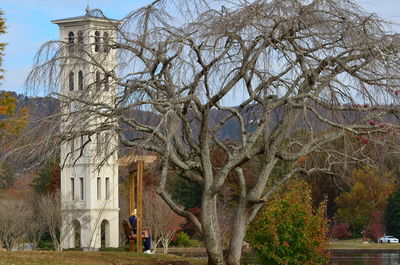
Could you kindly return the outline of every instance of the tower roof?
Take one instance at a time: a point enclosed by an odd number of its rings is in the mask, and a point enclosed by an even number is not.
[[[68,23],[78,22],[85,21],[92,21],[105,22],[119,24],[123,22],[120,20],[111,19],[104,16],[102,11],[99,9],[91,9],[88,7],[84,10],[86,11],[85,15],[81,16],[71,17],[62,19],[52,20],[51,22],[58,25]]]

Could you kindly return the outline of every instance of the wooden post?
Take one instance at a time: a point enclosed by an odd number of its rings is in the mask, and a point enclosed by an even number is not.
[[[135,252],[135,243],[134,239],[130,239],[129,242],[129,251],[131,252]]]
[[[142,207],[142,185],[143,177],[144,165],[144,161],[142,160],[138,160],[137,163],[137,202],[136,200],[137,208],[137,251],[138,253],[142,253],[142,226],[143,222]]]
[[[129,213],[130,215],[133,213],[136,206],[135,203],[135,186],[134,171],[130,171],[129,174]]]
[[[129,171],[129,216],[131,216],[134,211],[135,207],[135,186],[134,171]],[[135,244],[134,240],[130,240],[130,249],[129,247],[130,252],[135,252]]]

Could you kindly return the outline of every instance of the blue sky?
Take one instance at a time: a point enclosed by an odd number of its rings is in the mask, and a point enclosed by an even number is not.
[[[15,91],[18,93],[24,93],[23,83],[32,65],[34,55],[42,43],[48,40],[58,39],[58,27],[50,22],[51,20],[82,15],[87,4],[87,0],[0,0],[0,8],[4,11],[8,28],[8,33],[0,37],[0,41],[8,43],[3,67],[6,71],[5,78],[0,86],[0,90],[6,90]],[[151,2],[150,0],[89,0],[90,8],[100,8],[107,16],[117,19],[122,18],[129,12]],[[400,23],[400,0],[373,0],[365,1],[357,0],[357,2],[370,12],[375,12],[384,18],[395,22]],[[400,26],[396,26],[395,30],[400,32]]]

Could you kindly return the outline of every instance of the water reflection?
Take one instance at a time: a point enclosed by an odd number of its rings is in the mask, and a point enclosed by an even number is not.
[[[363,251],[333,251],[332,256],[331,264],[344,265],[400,265],[400,252],[390,251],[381,252]]]

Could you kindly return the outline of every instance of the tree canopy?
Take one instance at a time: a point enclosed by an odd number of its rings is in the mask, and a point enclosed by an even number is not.
[[[343,193],[336,198],[336,202],[338,210],[336,215],[337,219],[350,225],[354,235],[359,235],[363,231],[370,222],[374,214],[378,212],[382,213],[386,206],[388,198],[395,188],[395,179],[390,172],[383,174],[381,174],[369,166],[355,170],[352,175],[353,179],[353,184],[349,191]]]
[[[74,104],[73,113],[60,112],[58,117],[51,117],[56,129],[64,120],[62,134],[56,130],[38,141],[41,145],[38,151],[45,152],[65,141],[84,135],[90,138],[105,130],[113,130],[118,134],[121,144],[135,149],[157,153],[162,161],[158,193],[174,212],[191,220],[202,235],[210,264],[239,264],[247,227],[277,188],[298,173],[309,174],[317,171],[330,172],[332,165],[352,161],[348,155],[326,148],[327,144],[349,133],[363,143],[375,142],[386,146],[388,142],[374,137],[398,129],[396,121],[398,96],[400,91],[400,36],[387,31],[387,23],[374,14],[367,13],[351,0],[293,0],[217,1],[184,1],[156,0],[150,4],[128,14],[121,25],[109,24],[117,32],[118,38],[110,40],[111,51],[119,54],[116,69],[105,69],[102,58],[90,44],[73,50],[64,40],[47,42],[38,53],[35,65],[28,79],[29,87],[50,87],[59,100],[63,110]],[[64,69],[66,57],[69,63],[78,67],[83,63],[91,65],[86,75],[96,76],[99,71],[110,86],[115,88],[116,96],[99,103],[103,91],[97,82],[87,84],[86,89],[72,93],[60,93],[57,86],[66,80],[60,79],[59,71]],[[179,176],[197,185],[202,191],[200,216],[196,216],[175,202],[165,188],[172,171],[183,172]],[[226,245],[222,244],[218,214],[218,194],[223,191],[229,177],[233,179],[239,194],[235,199],[230,237]],[[312,152],[328,154],[324,162],[306,169],[296,162]],[[244,176],[244,165],[258,158],[258,167],[251,174],[251,179]],[[289,166],[278,178],[271,178],[271,174],[279,161]],[[224,161],[214,165],[212,153],[217,148],[223,151]],[[298,138],[292,133],[300,127],[307,131],[308,137]],[[221,133],[228,126],[236,139],[230,139]]]

